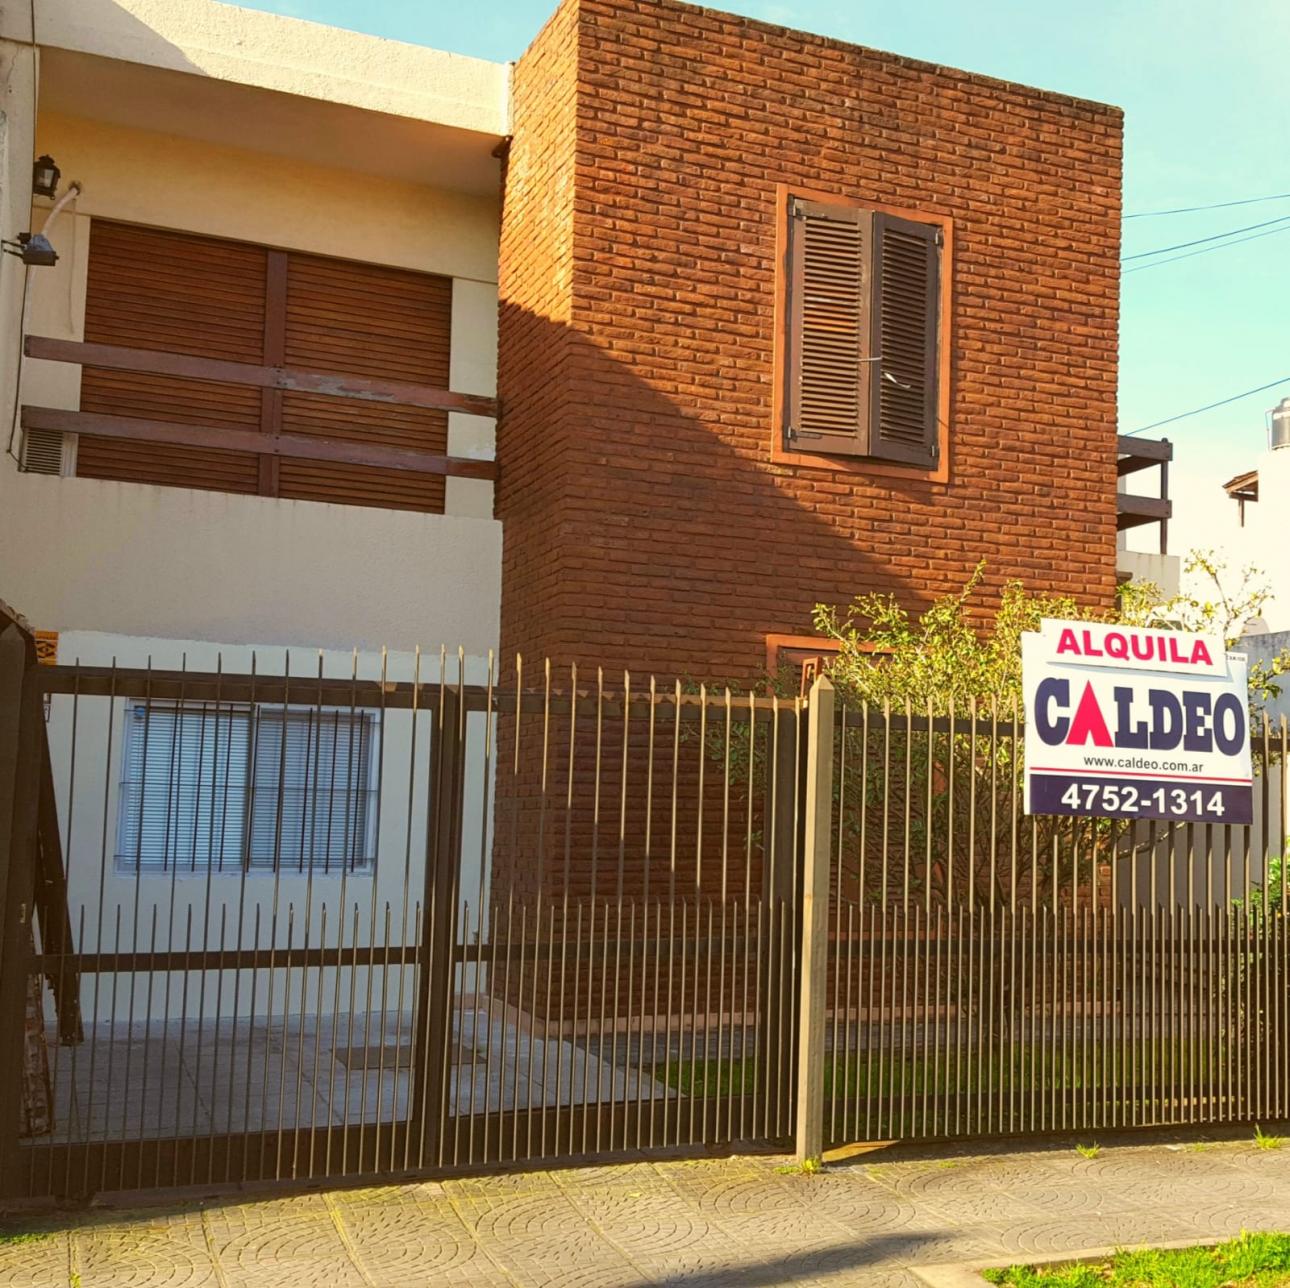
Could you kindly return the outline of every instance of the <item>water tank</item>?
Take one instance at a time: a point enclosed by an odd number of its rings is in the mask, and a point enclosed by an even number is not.
[[[1283,398],[1272,414],[1272,422],[1270,436],[1270,447],[1274,449],[1290,447],[1290,398]]]

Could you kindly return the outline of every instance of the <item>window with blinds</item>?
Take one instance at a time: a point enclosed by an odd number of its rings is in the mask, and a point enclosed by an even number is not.
[[[448,387],[452,296],[451,278],[104,220],[91,221],[86,294],[85,341],[270,366],[285,365],[344,376]],[[431,409],[89,367],[82,370],[81,411],[199,426],[311,436],[445,454],[447,449],[447,414]],[[75,469],[80,476],[417,511],[443,512],[444,477],[372,466],[81,435]]]
[[[938,454],[939,309],[942,235],[940,225],[913,221],[863,207],[812,201],[790,197],[785,309],[784,440],[789,450],[872,458],[932,468]]]
[[[374,766],[376,723],[375,713],[309,708],[296,709],[190,703],[181,705],[131,704],[126,711],[117,824],[117,869],[125,873],[191,874],[259,872],[321,876],[370,871],[374,862],[378,763]]]

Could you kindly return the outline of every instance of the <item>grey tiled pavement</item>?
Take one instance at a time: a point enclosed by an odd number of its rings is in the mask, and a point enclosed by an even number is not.
[[[1248,1140],[1168,1145],[1138,1141],[1108,1145],[1095,1159],[1082,1158],[1069,1142],[1021,1152],[877,1151],[832,1165],[816,1176],[782,1172],[784,1158],[765,1156],[696,1161],[657,1161],[257,1199],[194,1200],[192,1204],[7,1218],[0,1226],[0,1288],[403,1288],[418,1285],[689,1285],[853,1284],[889,1288],[917,1283],[908,1267],[938,1262],[1055,1254],[1094,1246],[1211,1238],[1250,1229],[1290,1228],[1290,1149],[1258,1150]]]

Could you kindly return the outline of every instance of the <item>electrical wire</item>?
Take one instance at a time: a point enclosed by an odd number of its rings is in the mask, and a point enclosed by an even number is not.
[[[1242,243],[1290,231],[1290,224],[1285,225],[1213,246],[1207,246],[1178,255],[1124,269],[1124,275],[1157,267],[1161,265],[1224,249]]]
[[[1162,419],[1126,432],[1123,436],[1129,437],[1224,406],[1236,401],[1290,382],[1290,375],[1200,407]]]
[[[21,381],[24,364],[24,349],[27,311],[30,294],[30,265],[23,264],[22,293],[17,331],[18,339],[17,359],[14,370],[14,388],[8,437],[5,450],[14,461],[21,464],[20,455],[13,449],[18,429],[21,400]]]
[[[1290,199],[1290,192],[1259,197],[1164,210],[1134,212],[1121,217],[1125,220],[1152,217],[1158,217],[1235,207],[1272,201]]]
[[[20,413],[21,385],[24,363],[25,333],[30,281],[30,265],[23,263],[22,295],[17,332],[17,351],[14,372],[14,388],[6,453],[21,465],[20,457],[14,449]],[[34,132],[38,115],[39,95],[38,73],[40,64],[35,53],[37,46],[36,0],[29,0],[31,46],[33,51],[32,84],[32,127]]]
[[[1290,221],[1290,214],[1266,221],[1229,230],[1209,236],[1122,257],[1122,262],[1128,262],[1227,238],[1243,233]]]

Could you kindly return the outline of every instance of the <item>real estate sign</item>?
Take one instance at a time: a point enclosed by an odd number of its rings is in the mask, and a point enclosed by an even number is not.
[[[1237,824],[1252,823],[1252,781],[1246,659],[1228,652],[1218,636],[1048,619],[1038,632],[1023,635],[1023,684],[1025,708],[1025,780],[1027,812],[1044,815],[1081,815]]]

